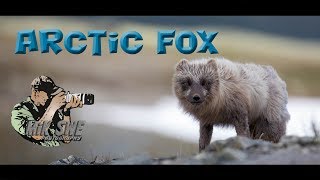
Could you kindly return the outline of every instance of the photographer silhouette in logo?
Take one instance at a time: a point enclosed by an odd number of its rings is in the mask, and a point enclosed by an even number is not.
[[[46,139],[44,134],[38,133],[30,134],[30,130],[29,126],[32,124],[47,124],[47,126],[37,127],[36,128],[37,133],[39,129],[43,131],[44,130],[40,128],[46,128],[45,130],[49,136],[53,136],[57,129],[57,125],[59,121],[70,121],[71,119],[70,111],[74,108],[81,108],[84,102],[79,98],[75,96],[69,96],[69,101],[66,101],[67,96],[64,90],[60,87],[55,84],[52,79],[46,76],[39,76],[32,81],[31,86],[31,96],[27,97],[27,99],[18,104],[15,105],[12,111],[11,123],[15,130],[24,138],[36,144],[49,147],[55,146],[59,146],[63,143],[70,143],[70,140],[63,139],[61,140],[52,139],[50,140]]]

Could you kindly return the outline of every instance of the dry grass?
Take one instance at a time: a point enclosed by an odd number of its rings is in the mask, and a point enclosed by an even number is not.
[[[314,134],[315,139],[316,138],[319,138],[320,136],[320,128],[319,128],[314,120],[310,121],[312,122],[311,125],[312,130]]]

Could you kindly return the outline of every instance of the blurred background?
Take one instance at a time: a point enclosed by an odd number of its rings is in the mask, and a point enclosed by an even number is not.
[[[181,111],[172,92],[171,81],[175,64],[182,58],[190,59],[206,57],[217,57],[222,56],[233,61],[244,62],[249,62],[272,65],[287,84],[289,95],[289,102],[288,106],[291,117],[288,127],[287,135],[312,136],[311,121],[319,125],[320,117],[320,17],[314,16],[181,16],[112,16],[108,17],[102,16],[59,17],[31,16],[25,17],[1,16],[0,21],[0,126],[0,164],[47,164],[58,159],[64,158],[72,154],[91,161],[97,156],[101,158],[108,158],[129,157],[137,154],[146,153],[154,157],[181,156],[195,154],[198,150],[198,123]],[[22,101],[31,94],[30,86],[31,80],[40,75],[46,75],[52,78],[56,84],[74,93],[95,93],[95,104],[78,109],[72,110],[72,118],[87,121],[81,141],[53,148],[48,148],[35,145],[23,139],[15,132],[10,123],[11,111],[14,105]],[[40,44],[38,33],[40,29],[61,29],[65,36],[69,31],[80,31],[87,35],[88,30],[107,30],[107,33],[112,31],[121,34],[128,31],[138,31],[143,37],[143,48],[140,53],[133,55],[124,53],[119,46],[117,54],[110,54],[108,50],[107,38],[102,38],[102,56],[91,56],[92,39],[88,38],[87,43],[88,47],[81,55],[72,55],[64,49],[63,43],[58,44],[64,50],[56,56],[50,48],[50,53],[31,52],[21,55],[14,54],[18,30],[35,29],[38,45]],[[156,55],[157,31],[166,29],[185,30],[195,31],[200,29],[219,32],[213,42],[219,53],[214,55],[208,53],[202,54],[195,53],[188,55],[182,54],[175,48],[175,44],[167,47],[167,54]],[[214,128],[213,140],[224,139],[235,135],[234,129]]]

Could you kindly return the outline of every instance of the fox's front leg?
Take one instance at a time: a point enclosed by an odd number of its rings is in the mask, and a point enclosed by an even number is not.
[[[234,119],[234,124],[237,135],[238,136],[244,136],[249,138],[250,136],[249,124],[248,120],[248,116],[244,115],[245,116],[236,116],[235,120],[234,118],[233,121]]]
[[[210,143],[212,135],[213,129],[213,125],[209,124],[204,124],[200,122],[200,130],[199,147],[199,152],[200,152],[206,148]]]

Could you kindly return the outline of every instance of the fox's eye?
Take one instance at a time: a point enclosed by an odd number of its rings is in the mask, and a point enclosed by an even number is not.
[[[190,79],[186,79],[186,80],[181,81],[181,85],[183,90],[187,90],[192,84],[192,83]]]
[[[203,78],[200,82],[201,86],[205,86],[206,84],[206,82]]]
[[[192,83],[189,79],[184,81],[181,83],[183,86],[191,86],[192,84]]]
[[[203,86],[210,86],[211,84],[210,80],[202,79],[200,81],[200,85]]]
[[[200,85],[204,87],[205,89],[210,90],[211,87],[213,83],[214,82],[210,79],[201,79],[200,81]]]
[[[188,86],[191,86],[192,84],[191,80],[189,79],[187,79],[187,82]]]

